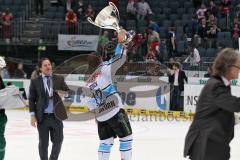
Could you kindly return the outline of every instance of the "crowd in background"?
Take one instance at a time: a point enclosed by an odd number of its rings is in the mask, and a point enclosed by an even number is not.
[[[137,49],[129,50],[128,62],[146,62],[166,64],[172,61],[182,63],[189,63],[191,67],[198,66],[203,60],[200,48],[211,48],[220,49],[224,47],[226,41],[219,41],[218,37],[219,33],[224,32],[230,33],[234,48],[238,48],[239,28],[238,12],[233,9],[237,7],[233,5],[233,0],[222,0],[219,4],[212,0],[192,0],[192,5],[189,9],[193,8],[194,9],[189,20],[182,20],[182,24],[178,26],[173,21],[172,25],[165,26],[158,18],[159,14],[155,8],[160,6],[154,6],[151,2],[153,1],[141,0],[128,0],[125,10],[127,14],[120,15],[126,24],[121,21],[120,23],[124,28],[136,30],[136,35]],[[87,17],[90,17],[94,19],[99,10],[96,6],[92,5],[91,1],[87,2],[82,0],[58,0],[57,3],[62,6],[64,6],[65,19],[67,26],[67,30],[69,34],[78,34],[78,25],[80,21],[87,21]],[[100,54],[105,59],[109,59],[112,55],[117,42],[117,32],[110,30],[101,30],[99,41],[98,50],[96,54]],[[10,27],[13,20],[13,15],[9,9],[5,9],[7,10],[1,13],[0,30],[4,30],[4,34],[0,35],[8,39],[11,35]],[[44,15],[45,13],[42,0],[37,0],[38,2],[35,7],[37,16],[39,14]],[[222,26],[217,23],[224,18],[226,19],[226,28],[222,30]],[[136,24],[133,29],[127,23],[132,21]],[[110,0],[118,7],[120,7],[118,0]],[[161,32],[163,28],[167,29],[165,33]],[[163,11],[165,9],[160,7]]]

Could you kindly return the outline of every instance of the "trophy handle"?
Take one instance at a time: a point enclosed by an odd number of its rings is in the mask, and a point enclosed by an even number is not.
[[[113,10],[116,14],[118,21],[119,23],[120,17],[118,9],[113,2],[109,2],[109,5],[113,7],[114,10]]]
[[[90,22],[92,24],[101,28],[103,28],[103,27],[97,24],[89,17],[87,18],[88,22]]]

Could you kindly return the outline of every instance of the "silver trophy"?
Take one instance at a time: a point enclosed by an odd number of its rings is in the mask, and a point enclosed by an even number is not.
[[[94,22],[89,16],[87,19],[90,23],[97,26],[101,28],[108,29],[112,29],[118,32],[120,32],[121,28],[119,26],[119,22],[120,18],[118,9],[117,8],[114,4],[115,3],[109,2],[109,5],[102,9],[98,14]]]

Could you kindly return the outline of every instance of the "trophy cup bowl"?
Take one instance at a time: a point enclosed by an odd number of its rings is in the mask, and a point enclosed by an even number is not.
[[[117,8],[114,4],[115,3],[109,2],[109,5],[104,8],[99,12],[94,21],[89,17],[87,19],[90,23],[101,28],[106,29],[112,29],[118,32],[120,32],[121,28],[119,26],[119,22],[120,18],[118,9]]]

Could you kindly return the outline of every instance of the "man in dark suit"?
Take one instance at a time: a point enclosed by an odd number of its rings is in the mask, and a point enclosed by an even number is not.
[[[230,149],[229,145],[234,136],[234,124],[235,126],[234,112],[240,112],[240,98],[231,95],[230,80],[237,79],[240,69],[240,57],[238,52],[232,49],[226,48],[221,51],[218,55],[214,62],[213,67],[213,76],[209,79],[207,83],[202,90],[198,101],[196,110],[196,114],[188,132],[185,141],[184,156],[189,156],[193,160],[229,160],[230,156]]]
[[[173,67],[173,71],[169,71],[171,72],[169,76],[169,83],[170,83],[172,87],[171,92],[171,97],[170,110],[179,111],[181,106],[180,105],[180,100],[181,92],[185,91],[184,90],[184,79],[187,83],[188,82],[188,78],[186,76],[185,72],[181,70],[180,69],[180,64],[178,63],[174,63],[172,67]]]
[[[64,105],[61,99],[64,95],[64,91],[68,91],[69,89],[64,80],[63,77],[52,74],[52,68],[50,60],[48,58],[44,58],[39,61],[39,66],[41,73],[41,75],[35,79],[31,80],[29,92],[29,108],[31,115],[31,124],[33,127],[37,127],[39,135],[39,153],[41,160],[48,160],[48,151],[49,133],[53,144],[51,154],[49,160],[57,160],[61,149],[63,138],[63,125],[62,120],[67,119],[66,109],[65,111]]]

